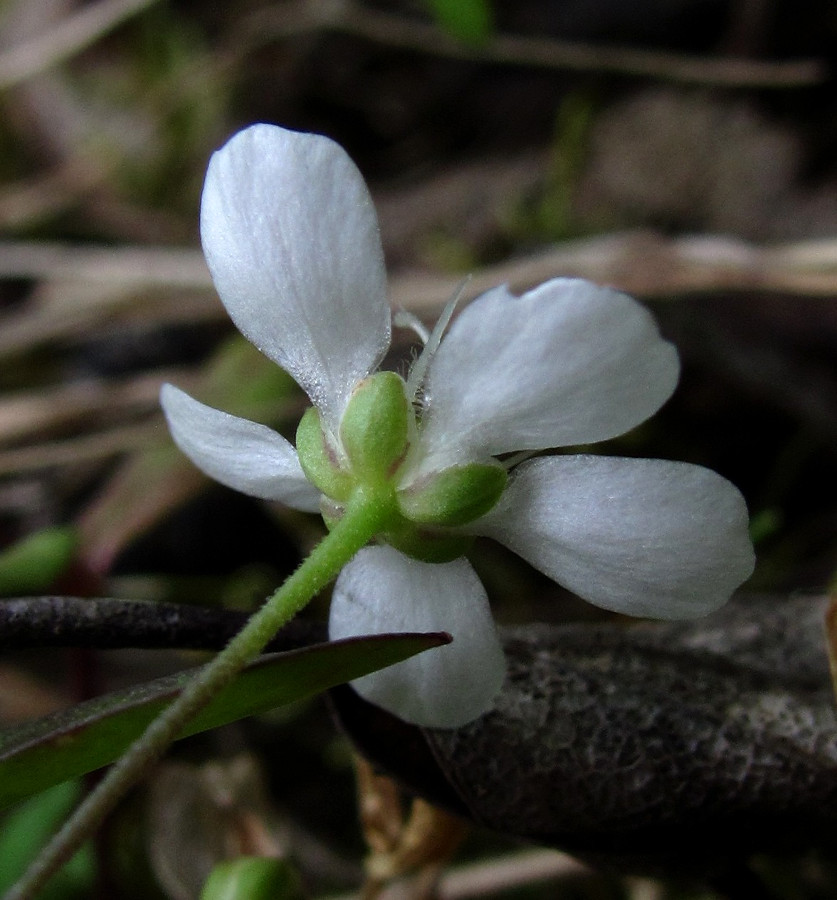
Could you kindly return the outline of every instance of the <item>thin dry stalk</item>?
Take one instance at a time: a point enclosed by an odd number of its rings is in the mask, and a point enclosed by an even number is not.
[[[568,879],[591,874],[591,870],[582,863],[567,855],[554,850],[531,850],[504,857],[499,857],[476,863],[451,868],[440,878],[436,886],[436,897],[440,900],[467,900],[467,898],[488,897],[499,892],[550,881],[558,882]],[[379,896],[379,900],[411,900],[415,897],[413,881],[399,881],[385,889]],[[357,894],[347,894],[330,898],[330,900],[357,900]]]
[[[621,289],[640,297],[659,298],[715,292],[756,291],[812,296],[837,296],[837,237],[762,246],[724,236],[699,235],[670,239],[651,232],[626,232],[562,243],[542,252],[479,270],[468,284],[469,299],[502,282],[518,293],[555,276],[580,277]],[[87,248],[30,242],[0,243],[0,278],[44,279],[51,302],[4,317],[0,331],[0,356],[25,352],[43,343],[64,339],[83,332],[90,333],[115,321],[138,320],[173,323],[222,320],[227,316],[212,288],[212,282],[200,251],[160,247]],[[392,305],[431,319],[445,306],[458,275],[405,270],[389,282]],[[158,290],[196,290],[193,295],[173,297]]]
[[[95,4],[84,6],[38,36],[24,41],[0,53],[0,89],[12,87],[63,62],[85,49],[127,19],[153,4],[157,0],[101,0]]]
[[[531,255],[480,270],[474,275],[468,293],[475,294],[502,281],[519,290],[558,274],[585,277],[645,296],[733,290],[755,290],[820,295],[837,294],[837,236],[782,244],[758,245],[722,235],[694,235],[671,239],[648,231],[629,231],[571,241]],[[56,243],[0,242],[0,278],[25,278],[133,288],[208,289],[213,286],[204,260],[199,250],[159,247],[88,248]],[[393,302],[415,312],[428,312],[442,307],[458,275],[423,272],[402,272],[391,280]],[[207,299],[221,316],[222,310],[215,300]],[[112,298],[102,297],[102,304],[111,305]]]
[[[388,46],[407,49],[435,56],[540,68],[645,77],[666,82],[722,87],[788,89],[821,83],[828,76],[824,63],[818,60],[772,62],[726,57],[702,57],[630,48],[606,47],[578,42],[499,33],[477,46],[457,41],[432,24],[375,10],[347,0],[302,0],[259,10],[244,25],[251,44],[263,43],[273,39],[285,39],[322,30],[340,31]]]
[[[112,420],[116,418],[146,413],[158,410],[160,386],[167,381],[176,381],[181,384],[188,384],[191,380],[188,374],[180,369],[146,373],[122,380],[86,379],[43,389],[11,394],[0,395],[0,446],[58,430],[77,430],[87,427],[91,421]]]
[[[113,456],[163,444],[169,439],[161,416],[149,423],[128,425],[68,439],[44,443],[34,446],[0,452],[0,477],[23,474],[51,468],[101,460]]]

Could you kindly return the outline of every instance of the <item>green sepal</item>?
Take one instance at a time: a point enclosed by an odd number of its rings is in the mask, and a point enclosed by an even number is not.
[[[282,859],[259,857],[240,857],[222,862],[214,867],[201,892],[200,900],[302,900],[306,896],[302,889],[301,879],[291,863]]]
[[[326,496],[340,502],[346,502],[351,494],[355,481],[347,469],[343,467],[337,450],[331,444],[322,426],[318,411],[312,406],[303,415],[296,432],[296,446],[300,464],[307,478]]]
[[[471,463],[446,469],[432,474],[398,493],[399,508],[404,517],[413,522],[424,525],[451,526],[460,526],[479,518],[496,505],[507,483],[507,472],[500,463],[492,461],[487,463]]]
[[[422,527],[402,519],[402,524],[388,530],[381,536],[384,541],[408,556],[425,562],[436,563],[450,562],[464,555],[470,548],[474,540],[474,536],[459,534],[452,531],[438,530],[431,527]]]
[[[458,533],[450,529],[419,525],[406,519],[394,507],[392,519],[388,527],[379,536],[380,540],[388,544],[408,556],[425,562],[436,563],[449,562],[464,555],[471,546],[474,540],[473,536]],[[338,504],[330,502],[326,497],[322,504],[321,511],[326,526],[331,531],[344,515],[344,508]]]
[[[321,499],[321,508],[320,510],[324,523],[330,532],[338,522],[342,519],[345,512],[345,506],[333,501],[327,497]]]
[[[403,379],[394,372],[378,372],[361,382],[354,390],[340,424],[340,441],[349,459],[353,473],[359,480],[391,478],[406,453],[408,443],[410,419],[412,411]]]

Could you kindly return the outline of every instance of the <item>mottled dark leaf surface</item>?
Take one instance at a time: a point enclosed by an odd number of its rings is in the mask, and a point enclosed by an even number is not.
[[[336,705],[347,728],[367,753],[415,790],[501,833],[557,846],[608,865],[637,870],[694,871],[719,868],[756,850],[804,848],[826,842],[837,824],[837,722],[822,633],[824,598],[802,598],[787,602],[754,597],[699,622],[627,627],[620,625],[521,626],[503,632],[510,674],[494,711],[471,724],[455,730],[417,730],[384,718],[345,691],[335,692]]]

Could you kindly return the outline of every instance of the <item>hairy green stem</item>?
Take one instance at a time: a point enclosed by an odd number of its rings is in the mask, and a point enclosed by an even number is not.
[[[29,869],[5,896],[4,900],[33,900],[49,879],[97,829],[118,801],[163,754],[189,721],[261,651],[277,631],[311,600],[372,537],[383,529],[392,514],[392,500],[386,491],[375,491],[359,488],[348,504],[344,515],[300,566],[248,621],[242,629],[218,655],[202,669],[165,711],[149,725],[145,732],[112,767],[105,777],[80,805],[73,815],[56,834]]]

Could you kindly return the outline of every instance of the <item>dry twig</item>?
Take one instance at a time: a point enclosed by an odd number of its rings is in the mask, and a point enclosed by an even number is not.
[[[124,379],[85,379],[42,389],[18,393],[0,395],[0,447],[59,429],[82,428],[92,420],[107,419],[109,424],[115,418],[147,413],[158,409],[160,385],[169,380],[188,385],[190,379],[188,373],[179,369],[146,373]]]
[[[244,32],[252,45],[323,30],[339,31],[382,44],[432,55],[473,61],[587,72],[605,72],[625,76],[652,78],[661,81],[719,87],[794,88],[821,83],[827,76],[826,66],[819,60],[773,62],[735,58],[702,57],[624,47],[609,47],[556,39],[498,33],[477,46],[457,41],[434,25],[369,8],[350,0],[296,0],[282,5],[272,5],[260,10],[244,23]]]
[[[532,255],[482,269],[473,276],[468,292],[471,297],[499,283],[508,283],[511,289],[520,291],[558,275],[581,277],[608,284],[646,298],[710,292],[751,290],[820,296],[837,295],[837,238],[815,239],[785,244],[757,245],[725,236],[696,235],[670,239],[651,232],[624,232],[568,242]],[[222,306],[210,291],[213,284],[199,250],[143,247],[98,248],[28,242],[0,243],[0,278],[28,278],[87,287],[89,297],[82,311],[75,302],[68,304],[67,315],[81,315],[86,327],[126,304],[126,291],[155,289],[207,291],[161,314],[169,321],[194,321],[196,316],[207,319],[225,316]],[[458,275],[423,272],[402,272],[391,279],[391,302],[420,315],[432,316],[445,304]],[[1,352],[18,351],[61,334],[58,309],[51,308],[35,314],[27,310],[5,317]],[[159,298],[148,297],[143,302],[166,306]],[[141,301],[135,298],[130,307],[134,315]]]
[[[531,850],[508,856],[456,867],[449,870],[442,876],[437,886],[438,900],[464,900],[468,898],[490,896],[495,893],[547,881],[557,881],[591,873],[589,869],[580,862],[565,854],[551,850]],[[412,896],[410,882],[399,882],[390,886],[380,895],[379,900],[409,900]],[[330,900],[356,900],[356,894],[345,894]]]
[[[81,7],[78,12],[68,16],[45,33],[20,43],[0,53],[0,89],[9,88],[45,71],[78,53],[112,30],[128,18],[153,4],[157,0],[100,0],[94,4]]]
[[[156,420],[146,423],[129,425],[84,435],[61,441],[57,441],[0,452],[0,477],[14,475],[83,462],[95,461],[161,444],[167,439],[167,433],[161,415]]]

